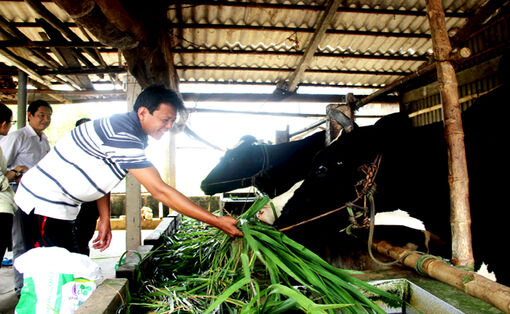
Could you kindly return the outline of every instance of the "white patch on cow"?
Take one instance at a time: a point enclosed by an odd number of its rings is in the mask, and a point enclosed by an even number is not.
[[[496,276],[494,272],[489,272],[486,264],[484,263],[483,262],[479,269],[476,273],[484,277],[493,281],[497,281]]]
[[[374,220],[374,225],[400,225],[419,230],[425,230],[425,226],[421,220],[412,217],[406,212],[399,209],[391,212],[384,212],[376,213]]]
[[[288,201],[294,194],[295,191],[300,187],[303,182],[303,180],[293,185],[288,191],[282,194],[275,197],[259,211],[256,215],[259,220],[268,224],[272,225],[276,219],[276,218],[280,216],[282,209]],[[271,202],[274,206],[277,217],[274,216],[273,210],[271,206]]]
[[[338,140],[343,133],[344,131],[343,127],[342,130],[341,128],[337,136],[332,140],[330,142],[328,145],[329,146]]]

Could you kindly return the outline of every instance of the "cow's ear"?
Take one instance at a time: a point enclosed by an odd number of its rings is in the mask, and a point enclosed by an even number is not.
[[[377,121],[374,125],[376,132],[377,141],[381,144],[386,145],[398,142],[409,130],[412,126],[411,119],[409,119],[407,115],[403,113],[395,113],[383,117]]]

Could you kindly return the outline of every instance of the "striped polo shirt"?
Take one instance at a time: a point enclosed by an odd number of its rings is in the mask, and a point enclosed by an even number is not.
[[[128,169],[135,169],[151,167],[152,163],[146,158],[145,151],[147,144],[147,136],[143,131],[136,112],[132,111],[128,113],[119,114],[85,123],[74,129],[59,141],[51,151],[34,167],[24,174],[15,196],[15,203],[28,214],[34,209],[36,214],[64,220],[71,220],[75,219],[79,211],[81,203],[97,200],[109,192],[127,175]]]

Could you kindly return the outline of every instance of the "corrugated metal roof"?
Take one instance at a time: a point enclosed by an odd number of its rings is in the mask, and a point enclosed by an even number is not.
[[[167,33],[171,37],[174,62],[180,82],[189,82],[277,84],[288,80],[293,71],[299,67],[308,48],[316,52],[299,80],[299,85],[382,87],[417,70],[430,59],[432,52],[429,23],[426,14],[426,4],[424,0],[363,1],[347,0],[342,2],[327,25],[325,34],[317,47],[308,47],[330,1],[261,0],[247,1],[237,0],[182,0],[169,3],[167,10]],[[51,42],[41,23],[42,17],[28,3],[21,1],[0,1],[0,14],[6,25],[0,26],[0,61],[8,66],[18,66],[13,57],[54,84],[68,83],[72,75],[87,75],[93,83],[109,82],[122,71],[117,68],[112,77],[96,73],[107,67],[125,67],[125,61],[120,55],[117,49],[103,45],[87,30],[76,24],[68,13],[51,1],[42,1],[45,8],[80,39],[82,43],[64,36],[66,46],[87,59],[80,59],[78,68],[65,63],[58,55],[65,45],[44,45]],[[462,27],[484,0],[447,0],[442,2],[445,10],[447,30],[454,32]],[[92,57],[84,49],[93,49],[101,56],[102,61]],[[57,71],[69,68],[68,72],[56,76]],[[23,34],[20,39],[8,26]],[[78,84],[71,84],[74,89],[84,89]],[[23,48],[18,42],[26,43]]]

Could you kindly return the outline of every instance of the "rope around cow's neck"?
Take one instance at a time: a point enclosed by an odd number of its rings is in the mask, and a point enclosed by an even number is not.
[[[421,267],[424,261],[430,258],[441,258],[436,256],[430,255],[420,251],[410,251],[394,261],[390,262],[382,262],[375,257],[372,252],[372,246],[374,230],[375,214],[375,202],[374,198],[375,186],[375,179],[377,175],[383,154],[378,154],[375,159],[371,164],[365,164],[360,167],[360,170],[366,174],[366,177],[358,182],[355,186],[357,196],[354,201],[349,202],[338,208],[312,218],[284,228],[278,230],[281,232],[286,231],[310,222],[324,217],[349,207],[359,207],[354,204],[363,198],[366,204],[366,199],[368,199],[369,204],[370,216],[368,244],[368,254],[375,263],[385,266],[393,265],[402,261],[411,254],[421,254],[420,263],[417,263],[415,268],[418,273],[426,275],[426,274]],[[366,206],[361,208],[366,209]]]
[[[366,177],[358,182],[355,186],[357,197],[351,202],[349,202],[338,208],[322,214],[304,221],[295,224],[278,230],[281,232],[286,231],[315,220],[319,219],[344,209],[351,206],[362,199],[362,198],[366,198],[368,194],[372,191],[375,185],[375,181],[382,158],[382,154],[378,154],[375,159],[371,164],[367,165],[366,164],[360,167],[360,170],[366,174]],[[361,190],[357,189],[361,186]]]

